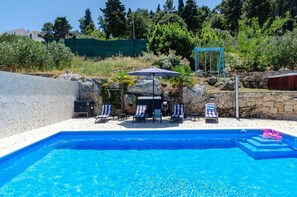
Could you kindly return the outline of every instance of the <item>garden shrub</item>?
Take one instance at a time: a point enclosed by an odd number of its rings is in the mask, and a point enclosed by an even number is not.
[[[277,70],[281,68],[296,69],[297,67],[297,29],[296,29],[291,32],[284,33],[286,34],[282,36],[276,36],[269,40],[265,46],[264,51],[266,55],[268,64],[273,66],[274,70]]]
[[[186,58],[182,58],[181,56],[176,55],[176,52],[174,51],[169,51],[169,54],[167,55],[163,55],[165,54],[160,55],[156,63],[160,68],[164,69],[168,69],[168,71],[171,67],[182,66],[189,66],[189,62]]]
[[[73,55],[70,51],[64,44],[62,41],[57,43],[52,43],[47,45],[43,43],[37,42],[27,37],[12,35],[4,34],[0,36],[0,66],[1,70],[15,71],[19,69],[24,70],[41,70],[58,69],[62,69],[66,67],[66,66],[70,66]]]
[[[64,43],[61,39],[59,42],[54,42],[56,41],[47,44],[47,49],[49,52],[53,61],[55,68],[59,69],[63,69],[71,65],[71,62],[74,55],[73,54],[69,48],[65,47]]]
[[[163,54],[168,55],[170,50],[175,50],[177,55],[190,59],[191,58],[191,54],[194,47],[193,37],[192,33],[187,30],[187,29],[180,26],[179,24],[175,23],[168,23],[170,24],[157,25],[154,32],[152,37],[149,41],[149,51],[153,52],[155,54]]]

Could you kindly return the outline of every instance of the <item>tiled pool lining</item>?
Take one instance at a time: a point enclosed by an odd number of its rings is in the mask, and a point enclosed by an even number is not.
[[[100,138],[104,136],[119,137],[124,136],[137,137],[155,135],[160,136],[162,135],[166,137],[167,134],[174,135],[190,135],[201,134],[205,137],[212,138],[220,138],[225,137],[239,139],[237,146],[246,152],[251,156],[256,159],[263,159],[263,154],[258,155],[246,149],[241,143],[246,143],[245,139],[261,135],[263,129],[251,129],[233,128],[234,129],[227,128],[224,129],[182,129],[160,130],[150,130],[152,129],[142,130],[84,130],[86,131],[78,130],[72,130],[58,131],[48,135],[44,135],[42,138],[33,140],[19,145],[1,152],[0,157],[0,161],[6,158],[9,158],[34,147],[49,141],[52,139],[57,139],[61,136],[71,138],[75,138],[75,136],[82,136],[80,135],[89,136],[96,136]],[[292,146],[297,147],[297,137],[282,133],[283,138],[284,142]],[[279,143],[276,140],[275,143]],[[284,156],[278,156],[281,157],[286,157]],[[293,156],[295,157],[295,152]],[[270,158],[269,156],[266,158]],[[263,143],[266,144],[266,142]]]

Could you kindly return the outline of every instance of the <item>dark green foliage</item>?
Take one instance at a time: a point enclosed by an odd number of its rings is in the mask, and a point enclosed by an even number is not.
[[[178,15],[174,13],[166,13],[161,11],[159,12],[158,12],[155,16],[153,20],[156,23],[154,24],[159,24],[163,25],[161,24],[177,23],[183,28],[187,28],[187,26],[183,19]]]
[[[170,23],[172,24],[157,25],[152,37],[149,41],[149,50],[157,54],[159,53],[168,54],[170,50],[175,50],[177,55],[179,55],[183,57],[190,58],[194,46],[193,41],[193,35],[188,31],[184,28],[180,27],[179,24],[175,23]]]
[[[68,21],[67,21],[66,17],[57,17],[59,18],[55,18],[57,19],[55,20],[53,29],[55,38],[64,38],[62,39],[66,38],[66,37],[69,33],[69,32],[72,28]]]
[[[69,48],[65,47],[63,40],[58,41],[60,42],[54,42],[56,41],[47,44],[47,50],[51,56],[53,62],[56,69],[63,69],[70,66],[73,56]]]
[[[132,12],[128,15],[127,19],[128,23],[128,38],[133,38],[133,23],[134,23],[135,39],[148,39],[148,35],[150,30],[150,28],[152,25],[152,21],[149,14],[148,10],[144,9],[138,9],[134,12]],[[133,21],[134,19],[134,22]]]
[[[290,20],[285,24],[284,29],[285,30],[287,30],[292,31],[295,26],[296,28],[297,16],[297,1],[293,0],[275,0],[274,7],[273,5],[274,16],[277,17],[287,17],[285,16],[289,14],[290,16]]]
[[[221,4],[221,13],[225,16],[226,22],[228,28],[234,35],[237,34],[238,30],[238,22],[240,19],[242,12],[242,8],[243,0],[223,0]]]
[[[163,7],[165,12],[169,13],[173,13],[171,12],[175,11],[175,6],[173,6],[173,0],[166,0],[165,5]]]
[[[245,19],[249,19],[250,20],[254,18],[258,18],[259,23],[260,27],[271,17],[272,17],[272,9],[271,0],[245,0],[243,3],[243,15]]]
[[[1,69],[5,70],[14,71],[19,69],[26,70],[41,70],[58,69],[62,69],[70,65],[73,55],[67,47],[61,42],[57,43],[53,43],[48,46],[42,43],[38,42],[26,37],[11,35],[7,35],[5,34],[0,36],[0,64]]]
[[[209,22],[210,22],[211,27],[215,29],[227,30],[226,29],[226,22],[224,17],[222,16],[224,15],[218,14],[212,14]]]
[[[80,24],[81,33],[84,33],[82,34],[88,35],[92,34],[92,33],[95,29],[95,25],[92,19],[90,10],[88,8],[85,12],[85,16],[79,20]]]
[[[131,8],[129,8],[127,13],[127,17],[129,17],[132,12]]]
[[[188,29],[189,30],[195,32],[196,33],[200,25],[200,28],[202,24],[201,21],[197,21],[200,19],[198,19],[197,6],[195,0],[187,0],[185,5],[184,10],[182,14],[182,17],[187,25]]]
[[[156,10],[156,14],[157,13],[161,11],[160,4],[158,4],[158,6]]]
[[[202,28],[203,24],[207,22],[211,17],[211,10],[206,6],[201,6],[203,7],[199,7],[197,10],[197,21],[196,19],[197,24],[196,24],[198,29],[196,30],[200,31]]]
[[[121,4],[121,0],[109,0],[107,1],[106,2],[106,6],[104,9],[100,8],[100,9],[103,13],[104,17],[104,21],[100,20],[99,22],[102,28],[103,25],[107,38],[109,38],[111,34],[114,37],[120,38],[124,37],[127,33],[126,16],[125,10],[125,6]]]
[[[230,51],[234,51],[234,47],[235,39],[228,31],[224,31],[219,29],[214,29],[208,26],[205,26],[202,30],[200,36],[198,37],[196,37],[195,46],[198,47],[202,48],[213,47],[222,47],[226,49],[224,50]]]
[[[178,0],[178,13],[181,17],[183,12],[184,10],[184,4],[183,0]]]
[[[48,23],[43,24],[43,26],[41,30],[44,35],[43,38],[46,40],[52,39],[54,38],[54,34],[53,30],[54,26],[51,22],[46,22]]]
[[[264,48],[264,54],[266,55],[268,64],[272,66],[273,66],[274,70],[277,70],[281,68],[296,69],[297,69],[297,29],[295,29],[295,30],[291,32],[287,32],[284,36],[276,36],[267,42]]]

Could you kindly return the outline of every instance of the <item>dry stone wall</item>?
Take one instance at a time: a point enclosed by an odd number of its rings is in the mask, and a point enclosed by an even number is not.
[[[29,130],[35,129],[44,126],[57,122],[72,118],[74,115],[74,102],[78,97],[78,82],[74,82],[49,78],[25,75],[5,72],[0,72],[0,138],[6,137]]]
[[[268,81],[266,77],[279,75],[293,73],[297,73],[297,70],[282,70],[284,71],[279,71],[261,72],[241,72],[237,73],[238,76],[244,87],[251,88],[256,88],[265,89],[269,88],[267,86]],[[234,76],[234,74],[230,75],[233,76]]]
[[[293,120],[297,120],[297,91],[278,91],[274,92],[239,92],[239,113],[241,118],[263,118],[276,119]],[[220,116],[227,117],[235,117],[235,92],[221,92],[217,93],[208,94],[207,97],[212,96],[216,99],[214,101],[217,105]]]

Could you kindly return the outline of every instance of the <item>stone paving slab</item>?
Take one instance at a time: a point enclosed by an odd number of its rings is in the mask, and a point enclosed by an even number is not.
[[[119,121],[116,119],[112,119],[105,123],[95,123],[95,117],[89,118],[79,118],[71,119],[43,127],[5,138],[0,139],[0,157],[26,146],[52,135],[60,131],[79,131],[83,130],[90,131],[117,130],[131,130],[140,129],[144,130],[153,129],[166,129],[170,130],[177,129],[209,129],[242,128],[270,128],[285,133],[293,135],[297,137],[297,121],[272,120],[264,119],[242,119],[238,120],[234,118],[219,118],[219,123],[205,123],[204,118],[200,117],[193,119],[187,119],[182,123],[169,123],[169,117],[163,118],[162,124],[158,121],[153,123],[151,119],[147,119],[145,123],[140,122],[132,123],[132,118],[130,117],[124,121]]]

